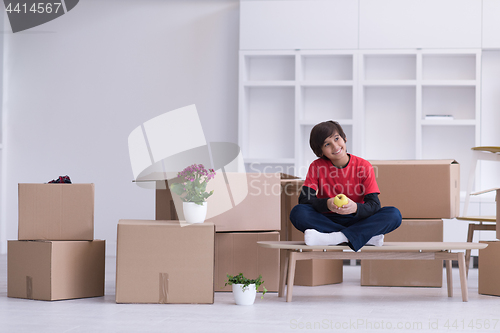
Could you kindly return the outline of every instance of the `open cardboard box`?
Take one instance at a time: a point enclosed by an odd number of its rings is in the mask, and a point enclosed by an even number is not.
[[[281,226],[280,217],[280,205],[281,189],[279,173],[219,173],[208,183],[207,191],[214,190],[214,194],[207,199],[208,208],[206,221],[215,224],[217,232],[222,231],[267,231],[280,230]],[[177,180],[156,180],[156,220],[183,220],[182,200],[170,191],[168,184]]]

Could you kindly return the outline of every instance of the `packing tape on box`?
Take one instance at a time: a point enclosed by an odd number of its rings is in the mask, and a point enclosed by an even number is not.
[[[33,284],[32,277],[30,276],[26,276],[26,298],[29,299],[33,299]]]
[[[168,273],[159,273],[159,302],[157,303],[163,304],[167,304],[168,302],[168,287],[169,277]]]
[[[243,201],[248,194],[248,189],[245,166],[241,150],[238,145],[228,142],[206,142],[200,120],[195,105],[191,105],[162,114],[147,121],[133,130],[129,136],[128,141],[130,160],[135,181],[140,187],[155,188],[158,180],[167,180],[168,185],[175,181],[178,173],[188,166],[194,164],[201,164],[216,171],[216,176],[208,183],[207,191],[217,188],[210,199],[211,203],[207,213],[206,219],[219,215],[231,209]],[[178,216],[182,209],[182,200],[174,198],[174,203]]]

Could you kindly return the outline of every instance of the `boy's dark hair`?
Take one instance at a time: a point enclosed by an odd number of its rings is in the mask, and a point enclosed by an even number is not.
[[[331,121],[322,122],[314,126],[311,131],[310,136],[310,146],[313,151],[317,157],[323,157],[322,148],[325,140],[329,137],[336,131],[341,137],[346,142],[346,136],[341,126],[338,122],[333,121],[329,120]]]

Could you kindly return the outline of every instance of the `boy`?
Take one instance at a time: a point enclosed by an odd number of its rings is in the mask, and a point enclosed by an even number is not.
[[[398,209],[394,207],[381,207],[378,197],[379,191],[373,168],[369,162],[352,154],[348,154],[346,150],[346,136],[342,128],[336,121],[326,121],[314,126],[310,135],[310,145],[313,151],[319,158],[311,163],[299,199],[299,204],[292,209],[289,219],[296,228],[304,233],[304,237],[306,245],[337,245],[346,242],[355,252],[366,244],[382,247],[384,235],[394,230],[400,226],[402,218]],[[334,197],[339,194],[345,194],[348,198],[348,203],[338,208],[334,203]],[[385,149],[382,144],[379,149]]]

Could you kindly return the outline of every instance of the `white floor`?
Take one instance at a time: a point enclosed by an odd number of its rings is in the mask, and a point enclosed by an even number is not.
[[[462,302],[458,273],[458,269],[453,268],[454,294],[452,298],[447,297],[445,280],[442,288],[416,288],[360,287],[360,266],[344,266],[344,282],[340,284],[314,287],[294,286],[293,302],[287,303],[275,293],[266,294],[263,300],[259,296],[253,306],[238,306],[233,303],[232,293],[216,292],[214,305],[136,304],[116,304],[114,300],[115,257],[108,257],[106,264],[106,297],[49,302],[7,298],[6,259],[4,254],[0,259],[0,332],[203,332],[284,332],[307,331],[380,332],[393,331],[436,332],[479,331],[500,332],[500,297],[479,295],[477,290],[478,276],[477,269],[471,269],[469,274],[469,302]]]

